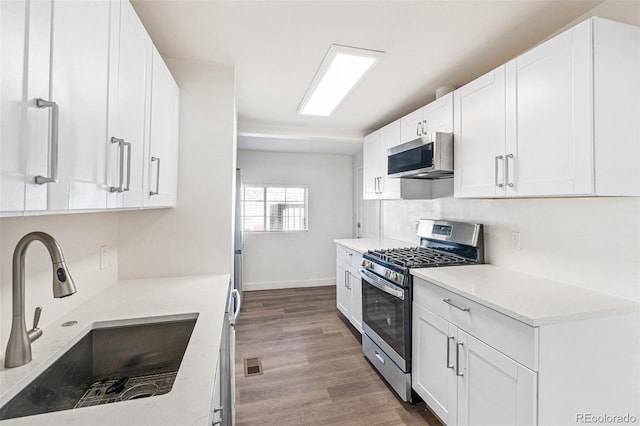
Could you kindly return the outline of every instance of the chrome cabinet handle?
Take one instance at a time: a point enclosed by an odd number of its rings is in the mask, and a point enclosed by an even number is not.
[[[126,147],[128,151],[127,160],[127,180],[126,187],[122,190],[125,191],[130,191],[131,171],[132,146],[130,142],[123,142]]]
[[[427,132],[427,127],[428,123],[427,120],[423,120],[422,134],[425,135],[429,132]]]
[[[507,186],[512,187],[514,187],[514,183],[513,182],[509,182],[509,159],[514,159],[514,155],[512,154],[508,154],[506,155],[505,166],[505,179],[507,183]]]
[[[455,304],[450,298],[446,298],[442,301],[458,309],[466,312],[470,311],[470,307],[466,306],[462,306]]]
[[[124,148],[126,143],[123,139],[112,137],[111,142],[112,144],[116,143],[118,144],[119,154],[120,159],[119,162],[120,166],[119,171],[119,179],[117,187],[112,186],[108,189],[111,193],[116,192],[123,192],[124,174]]]
[[[499,183],[498,180],[498,162],[499,160],[503,160],[505,158],[501,155],[497,155],[499,156],[495,156],[495,161],[494,180],[495,186],[501,188],[504,186],[503,183]]]
[[[35,183],[40,185],[48,183],[53,183],[58,182],[58,141],[59,119],[59,109],[57,103],[52,101],[48,101],[37,97],[36,102],[37,108],[51,108],[51,117],[50,132],[49,147],[50,151],[49,160],[49,168],[48,172],[50,176],[35,176]]]
[[[449,368],[453,369],[455,365],[451,364],[450,363],[450,343],[453,339],[454,341],[454,336],[447,336],[446,341],[447,348],[446,349],[446,367]]]
[[[416,133],[417,136],[421,136],[422,132],[422,122],[418,122],[417,124]]]
[[[242,305],[242,298],[238,290],[236,289],[232,289],[232,297],[236,298],[237,302],[238,302],[235,310],[233,318],[230,321],[230,325],[233,326],[236,324],[239,316]]]
[[[375,355],[378,360],[383,364],[385,364],[385,360],[378,352],[374,350]]]
[[[150,191],[149,194],[150,196],[157,195],[159,194],[160,178],[160,158],[158,157],[151,157],[151,164],[152,162],[157,161],[156,185],[156,187],[155,191]]]
[[[381,194],[383,193],[382,182],[382,177],[377,178],[379,179],[378,188],[379,186],[379,192],[377,193]]]
[[[456,376],[464,376],[464,374],[460,372],[460,361],[459,357],[460,351],[460,347],[463,346],[463,343],[461,342],[457,343],[456,344]]]

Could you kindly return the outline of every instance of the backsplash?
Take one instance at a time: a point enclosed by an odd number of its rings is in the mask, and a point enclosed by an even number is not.
[[[383,206],[383,221],[384,237],[406,241],[417,242],[415,222],[422,218],[450,219],[485,224],[485,254],[487,263],[635,300],[640,302],[640,198],[632,197],[510,199],[455,199],[450,197],[431,200],[405,201],[384,201]],[[520,233],[520,250],[511,249],[510,238],[512,230]]]
[[[12,264],[13,252],[17,242],[26,234],[33,231],[42,231],[50,234],[57,240],[61,248],[70,272],[77,286],[77,293],[69,297],[54,299],[52,292],[52,268],[50,259],[46,249],[40,242],[33,242],[27,249],[25,261],[25,303],[27,327],[31,328],[34,309],[37,305],[44,307],[39,327],[43,328],[118,280],[118,220],[117,213],[111,213],[75,214],[6,218],[0,219],[1,238],[0,249],[0,353],[4,352],[10,331],[12,311]],[[108,246],[105,269],[100,269],[100,246]]]

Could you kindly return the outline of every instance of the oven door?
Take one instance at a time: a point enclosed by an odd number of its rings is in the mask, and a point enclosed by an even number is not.
[[[399,287],[375,274],[362,268],[361,272],[362,282],[362,298],[363,330],[405,373],[410,371],[411,320],[410,316],[411,298],[410,288]]]
[[[388,176],[393,177],[413,176],[413,175],[426,173],[433,170],[434,166],[434,142],[426,142],[421,139],[417,139],[392,148],[388,152]]]

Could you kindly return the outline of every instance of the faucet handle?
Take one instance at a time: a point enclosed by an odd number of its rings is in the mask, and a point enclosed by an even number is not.
[[[33,329],[37,329],[39,327],[37,327],[39,322],[42,310],[42,307],[39,306],[35,308],[33,323]]]
[[[36,340],[40,337],[42,336],[42,330],[37,327],[39,322],[42,310],[42,307],[36,307],[34,314],[33,328],[32,329],[27,331],[27,336],[30,342],[32,342]]]

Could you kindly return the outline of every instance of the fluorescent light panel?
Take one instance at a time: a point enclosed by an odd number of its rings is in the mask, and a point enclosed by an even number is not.
[[[345,97],[380,58],[383,52],[369,50],[337,45],[333,44],[330,48],[298,108],[298,113],[306,115],[312,115],[329,116]]]

